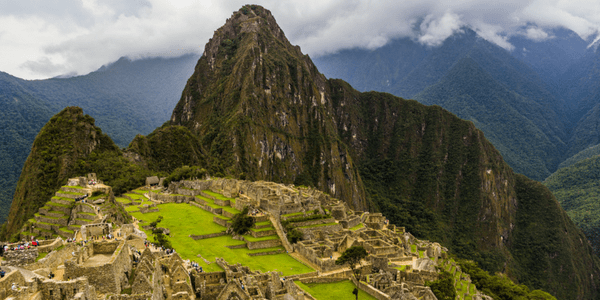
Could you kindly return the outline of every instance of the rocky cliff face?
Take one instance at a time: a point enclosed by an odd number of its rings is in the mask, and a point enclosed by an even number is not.
[[[213,173],[240,175],[245,178],[257,180],[266,180],[315,186],[336,197],[346,199],[355,208],[360,210],[367,209],[367,204],[364,189],[346,145],[339,141],[327,79],[317,70],[310,59],[289,43],[270,12],[259,6],[247,6],[234,14],[206,45],[205,50],[176,107],[171,118],[171,124],[185,126],[200,137]]]

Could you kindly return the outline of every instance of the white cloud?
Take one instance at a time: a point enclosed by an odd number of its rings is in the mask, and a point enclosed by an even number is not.
[[[187,0],[170,1],[164,0],[54,0],[0,1],[0,51],[4,58],[0,62],[0,70],[24,78],[45,78],[67,73],[85,74],[121,57],[174,56],[193,51],[201,53],[206,42],[234,11],[244,5],[247,1]],[[287,1],[259,0],[258,3],[271,11],[292,43],[300,45],[304,52],[314,56],[354,47],[373,49],[385,45],[389,40],[400,37],[410,37],[432,47],[464,26],[470,26],[484,38],[509,50],[514,47],[507,41],[510,36],[520,34],[534,40],[546,40],[551,29],[560,26],[573,30],[583,38],[596,38],[600,28],[600,0],[508,0],[504,1],[486,0],[414,0],[392,1],[362,0],[291,0]]]
[[[448,12],[440,18],[436,18],[432,15],[427,15],[422,23],[420,27],[421,31],[421,36],[417,39],[421,43],[430,46],[436,46],[441,45],[444,40],[459,30],[462,25],[463,25],[458,15]]]
[[[542,29],[541,29],[537,27],[531,26],[527,28],[523,34],[526,37],[531,40],[538,41],[543,41],[552,37]]]

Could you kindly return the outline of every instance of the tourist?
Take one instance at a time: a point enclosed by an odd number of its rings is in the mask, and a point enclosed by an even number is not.
[[[0,278],[3,278],[5,275],[5,271],[4,270],[0,270]]]

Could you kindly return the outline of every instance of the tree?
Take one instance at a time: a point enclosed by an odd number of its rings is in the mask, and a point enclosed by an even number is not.
[[[438,280],[431,282],[426,282],[425,286],[429,286],[434,294],[438,300],[452,300],[456,299],[456,290],[454,286],[454,282],[452,276],[449,272],[442,271]]]
[[[166,248],[172,248],[172,246],[170,242],[163,232],[163,229],[156,226],[162,221],[163,218],[160,214],[157,219],[149,224],[152,229],[152,233],[154,238],[155,243],[160,246],[162,246]]]
[[[361,269],[356,267],[360,266],[361,259],[368,257],[368,254],[365,249],[361,246],[353,246],[344,251],[340,257],[336,260],[335,265],[341,265],[348,264],[354,274],[355,278],[360,281],[359,277]]]
[[[248,214],[249,208],[246,206],[241,212],[235,215],[234,216],[232,220],[232,229],[236,234],[240,235],[245,233],[252,227],[254,223],[254,219],[250,216]]]

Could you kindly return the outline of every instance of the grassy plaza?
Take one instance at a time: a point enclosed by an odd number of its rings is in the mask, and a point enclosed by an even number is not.
[[[214,263],[216,257],[223,257],[229,264],[240,263],[254,270],[267,271],[280,271],[285,275],[292,275],[315,271],[285,253],[249,257],[247,253],[266,252],[281,249],[283,247],[250,250],[246,248],[230,249],[225,246],[245,245],[244,241],[235,240],[229,235],[197,240],[193,240],[189,235],[202,235],[223,232],[226,228],[213,222],[214,214],[192,205],[183,203],[179,204],[173,203],[157,205],[160,211],[144,214],[137,212],[130,212],[136,219],[144,221],[143,225],[154,221],[159,215],[163,216],[163,220],[158,226],[170,229],[170,235],[169,239],[176,250],[183,259],[188,259],[198,262],[206,272],[221,271],[220,267]],[[151,241],[152,232],[146,231]],[[202,258],[213,263],[207,264]],[[198,257],[199,253],[203,258]]]
[[[356,286],[349,280],[344,280],[346,281],[342,281],[331,283],[322,283],[304,284],[299,281],[294,281],[299,287],[314,297],[319,300],[328,300],[351,299],[356,299],[352,292]],[[365,300],[376,300],[376,298],[359,289],[358,299]]]

